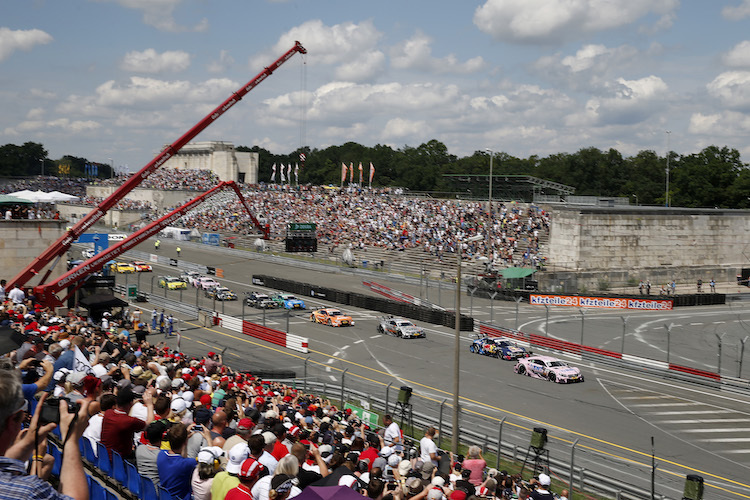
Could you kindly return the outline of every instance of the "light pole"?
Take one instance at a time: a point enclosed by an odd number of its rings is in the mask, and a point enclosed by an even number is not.
[[[463,242],[464,241],[457,237],[456,244],[457,263],[456,284],[456,300],[455,323],[454,365],[453,403],[452,424],[451,449],[454,454],[458,454],[459,420],[459,410],[460,344],[460,324],[461,317],[460,313],[461,305],[461,273]],[[482,240],[482,235],[476,235],[466,239],[467,243]]]
[[[488,256],[490,260],[490,265],[492,265],[493,257],[494,257],[492,233],[493,228],[492,205],[492,196],[493,174],[493,163],[494,151],[489,148],[485,148],[490,154],[489,184],[488,198],[489,212],[489,219],[488,236],[489,240],[488,251]]]
[[[635,194],[631,195],[635,197],[636,205],[637,206],[639,206],[639,203],[637,194]]]
[[[665,202],[665,206],[668,207],[670,206],[669,197],[669,179],[670,171],[669,173],[670,155],[670,139],[671,131],[665,131],[667,138],[667,147],[666,170],[666,183]]]

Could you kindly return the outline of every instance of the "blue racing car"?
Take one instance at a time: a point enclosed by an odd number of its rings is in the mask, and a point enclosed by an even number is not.
[[[305,303],[302,300],[291,294],[283,293],[277,293],[271,296],[271,300],[277,303],[281,307],[288,309],[306,309]]]

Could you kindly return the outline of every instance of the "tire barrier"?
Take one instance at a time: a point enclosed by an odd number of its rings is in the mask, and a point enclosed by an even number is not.
[[[359,293],[339,290],[266,275],[253,275],[252,282],[257,285],[268,287],[296,294],[301,297],[315,297],[326,301],[379,312],[389,315],[398,316],[412,319],[417,321],[449,327],[455,327],[455,312],[437,310],[430,307],[420,306],[383,297],[376,297]],[[465,315],[460,316],[460,331],[474,331],[474,319]]]

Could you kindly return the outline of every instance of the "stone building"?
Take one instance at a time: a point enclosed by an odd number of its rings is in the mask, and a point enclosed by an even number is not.
[[[220,141],[191,142],[183,146],[181,150],[164,164],[164,168],[195,170],[209,170],[217,174],[221,181],[234,181],[239,183],[258,184],[259,154],[250,152],[238,152],[232,143]]]

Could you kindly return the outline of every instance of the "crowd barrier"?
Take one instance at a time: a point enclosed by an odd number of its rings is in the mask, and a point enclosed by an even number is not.
[[[417,321],[449,327],[455,327],[455,312],[436,309],[431,307],[417,305],[386,297],[377,297],[304,283],[273,276],[261,275],[253,275],[253,284],[268,287],[293,293],[302,297],[315,297],[327,301],[384,313],[384,314],[409,318]],[[474,331],[474,319],[465,315],[460,316],[460,330],[465,331]]]
[[[227,329],[236,332],[283,347],[300,352],[305,353],[309,353],[309,342],[307,338],[291,334],[234,317],[230,315],[214,312],[213,317],[213,324]]]

